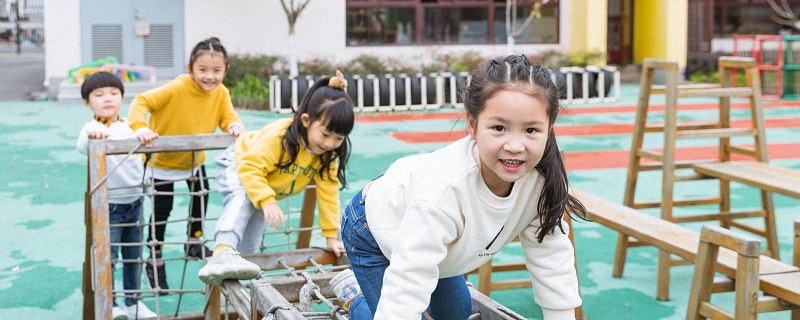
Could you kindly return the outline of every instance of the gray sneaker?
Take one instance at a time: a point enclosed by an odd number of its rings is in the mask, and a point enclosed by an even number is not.
[[[250,280],[258,277],[261,273],[260,268],[255,264],[241,257],[239,253],[230,248],[224,248],[218,255],[208,258],[207,263],[198,271],[198,277],[206,284],[214,286],[219,286],[224,279]]]

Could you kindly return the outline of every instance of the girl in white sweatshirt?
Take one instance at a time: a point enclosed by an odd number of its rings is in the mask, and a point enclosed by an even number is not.
[[[568,238],[568,228],[562,219],[565,210],[584,216],[585,210],[578,200],[568,194],[567,177],[552,128],[559,111],[558,92],[548,70],[521,55],[490,60],[474,74],[464,93],[468,136],[432,153],[406,157],[398,160],[354,197],[348,205],[342,218],[343,241],[353,272],[345,271],[332,280],[333,289],[350,310],[351,319],[419,319],[426,309],[434,319],[467,319],[472,310],[472,303],[463,275],[485,263],[504,246],[519,235],[532,281],[535,300],[543,310],[545,319],[574,319],[574,308],[581,305],[572,245]]]

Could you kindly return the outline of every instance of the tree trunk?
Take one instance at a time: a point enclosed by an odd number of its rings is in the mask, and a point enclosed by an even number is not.
[[[290,53],[289,57],[290,77],[291,78],[297,77],[299,73],[298,66],[298,62],[295,41],[295,34],[289,34],[288,41],[289,49]]]

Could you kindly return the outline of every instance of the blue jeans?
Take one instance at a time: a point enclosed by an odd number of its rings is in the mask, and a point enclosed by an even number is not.
[[[349,313],[352,320],[372,319],[381,296],[384,273],[390,262],[382,253],[367,224],[365,212],[365,201],[360,190],[347,206],[342,217],[342,238],[352,269],[363,294],[355,297],[351,303]],[[446,278],[439,279],[437,286],[431,296],[428,312],[436,320],[454,319],[467,319],[472,311],[472,301],[463,275]]]
[[[109,204],[109,221],[111,225],[110,230],[111,243],[114,244],[124,243],[137,245],[129,246],[111,245],[111,259],[115,261],[118,257],[118,251],[121,250],[123,259],[139,259],[141,256],[142,231],[140,226],[113,226],[114,224],[131,223],[137,223],[141,221],[142,204],[142,200],[141,199],[129,204]],[[125,290],[136,290],[140,288],[140,270],[141,266],[139,262],[123,262],[123,286]],[[136,298],[137,294],[129,293],[125,295],[125,306],[136,305]],[[115,270],[115,263],[112,262],[112,270]],[[115,294],[114,301],[114,306],[117,306]]]

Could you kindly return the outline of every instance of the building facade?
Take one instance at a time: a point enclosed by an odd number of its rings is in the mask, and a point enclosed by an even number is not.
[[[210,36],[218,36],[231,54],[260,54],[288,56],[295,49],[299,60],[322,58],[336,62],[344,62],[363,54],[376,55],[423,63],[435,53],[460,53],[474,50],[485,56],[507,55],[505,2],[496,0],[314,0],[305,9],[296,22],[294,37],[290,37],[287,19],[279,0],[243,0],[231,1],[209,0],[46,0],[44,18],[47,37],[46,64],[46,83],[53,84],[65,78],[68,70],[104,56],[115,55],[121,63],[155,66],[161,79],[169,79],[184,71],[188,56],[194,44]],[[532,54],[553,50],[570,53],[601,51],[607,54],[608,62],[614,64],[635,63],[647,58],[674,60],[685,66],[689,49],[706,51],[725,50],[733,33],[776,33],[784,30],[769,21],[771,8],[762,0],[550,0],[540,8],[540,16],[514,37],[516,53]],[[521,0],[517,14],[519,25],[529,13],[532,5],[543,0]],[[749,17],[758,17],[761,23],[754,23]],[[789,0],[793,4],[800,4],[800,0]]]

